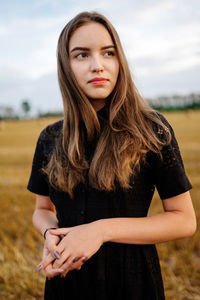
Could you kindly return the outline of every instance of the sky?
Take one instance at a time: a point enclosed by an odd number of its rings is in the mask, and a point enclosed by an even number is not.
[[[134,81],[140,93],[146,98],[166,95],[196,93],[200,93],[200,0],[194,0],[108,0],[95,1],[87,0],[30,0],[0,0],[0,38],[1,42],[0,51],[0,106],[5,105],[13,107],[16,111],[20,109],[21,101],[29,100],[33,112],[55,111],[62,110],[62,101],[57,81],[56,50],[59,35],[63,27],[77,14],[83,11],[96,11],[105,15],[115,27],[120,37],[131,71]]]

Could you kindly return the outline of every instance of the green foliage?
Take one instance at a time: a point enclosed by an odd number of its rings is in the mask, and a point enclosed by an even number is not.
[[[190,103],[192,104],[188,104],[184,106],[167,106],[165,107],[161,105],[152,105],[152,106],[155,110],[168,112],[175,111],[182,111],[193,110],[200,109],[200,103]]]
[[[156,98],[150,98],[146,99],[149,104],[155,109],[160,111],[164,111],[168,112],[173,111],[182,111],[199,109],[200,107],[200,94],[196,94],[192,93],[193,94],[183,95],[161,96],[160,96]]]
[[[22,109],[25,115],[27,115],[31,109],[31,106],[28,100],[24,100],[21,104]]]
[[[40,113],[38,114],[38,118],[42,118],[55,117],[63,117],[63,111],[59,111],[53,112],[50,111],[45,113]]]

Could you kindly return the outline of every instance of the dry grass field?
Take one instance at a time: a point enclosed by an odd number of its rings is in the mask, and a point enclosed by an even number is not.
[[[27,191],[26,187],[30,172],[31,164],[36,141],[39,133],[47,124],[57,119],[41,119],[37,120],[5,121],[0,123],[0,299],[33,300],[38,300],[43,299],[43,295],[44,273],[38,274],[33,272],[41,258],[42,248],[42,239],[32,226],[32,213],[34,209],[34,195]],[[192,238],[157,245],[161,262],[166,293],[166,299],[181,300],[200,300],[200,235],[198,229],[196,233]],[[191,111],[187,112],[165,113],[167,118],[174,128],[178,139],[187,172],[193,185],[192,194],[193,201],[198,220],[200,215],[200,115],[200,111]],[[150,214],[156,213],[162,211],[162,206],[161,202],[155,194],[151,207]]]

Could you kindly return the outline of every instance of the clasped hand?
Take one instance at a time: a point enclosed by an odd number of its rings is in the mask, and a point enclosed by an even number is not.
[[[36,269],[36,272],[44,268],[47,278],[52,278],[58,275],[61,275],[61,277],[65,277],[67,273],[71,270],[75,269],[79,270],[85,261],[89,259],[92,255],[96,253],[103,243],[103,237],[98,222],[94,222],[86,224],[67,228],[61,228],[53,230],[49,230],[46,236],[46,239],[43,250],[43,258],[42,260]],[[62,239],[59,238],[62,236]]]

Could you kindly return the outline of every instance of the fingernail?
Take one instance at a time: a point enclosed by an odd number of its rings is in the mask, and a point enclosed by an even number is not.
[[[59,255],[58,251],[54,251],[54,254],[55,258],[60,259],[60,255]]]
[[[73,263],[77,262],[80,258],[81,257],[77,257],[73,259],[72,263]]]
[[[84,263],[87,261],[87,257],[85,257],[81,259],[81,262]]]
[[[62,274],[64,271],[65,270],[58,270],[58,272]]]
[[[41,264],[37,266],[35,270],[36,274],[37,273],[42,269],[42,265]]]

